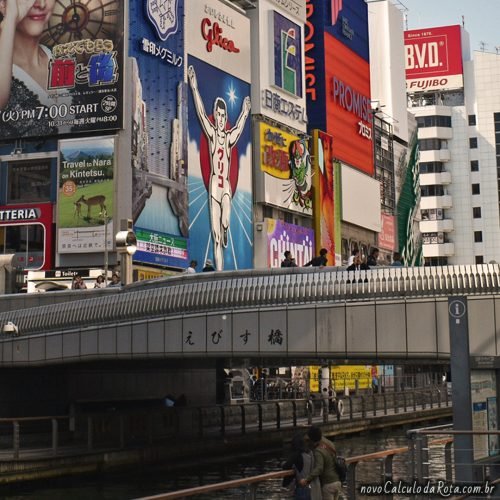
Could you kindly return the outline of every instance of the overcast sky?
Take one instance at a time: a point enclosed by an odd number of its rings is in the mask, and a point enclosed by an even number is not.
[[[480,42],[486,42],[485,51],[494,52],[497,45],[500,53],[500,0],[399,0],[408,10],[408,29],[423,28],[457,24],[462,24],[462,14],[465,19],[465,29],[469,32],[471,43],[471,50],[480,50]]]

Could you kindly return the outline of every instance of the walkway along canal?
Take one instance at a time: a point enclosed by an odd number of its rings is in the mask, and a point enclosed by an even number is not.
[[[321,425],[325,433],[335,436],[401,425],[416,425],[420,422],[451,417],[451,405],[446,392],[435,387],[412,391],[343,397],[344,415],[329,415],[327,411],[313,411],[307,400],[286,400],[226,406],[162,408],[133,411],[110,411],[99,413],[15,419],[0,419],[0,484],[93,472],[134,464],[175,461],[192,458],[210,457],[279,447],[299,429],[312,424]]]

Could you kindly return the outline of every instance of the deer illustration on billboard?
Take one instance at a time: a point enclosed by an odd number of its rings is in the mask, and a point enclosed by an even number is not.
[[[106,197],[103,195],[99,195],[91,197],[87,199],[82,195],[76,202],[76,204],[83,203],[87,205],[87,220],[91,219],[90,218],[90,211],[92,206],[100,206],[100,212],[102,213],[106,211],[106,207],[105,203]]]

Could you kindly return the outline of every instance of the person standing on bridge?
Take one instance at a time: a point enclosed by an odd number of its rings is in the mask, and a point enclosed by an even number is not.
[[[297,265],[290,251],[289,252],[288,250],[284,252],[284,259],[281,263],[281,268],[288,267],[297,267]]]
[[[306,263],[304,267],[312,266],[315,267],[322,267],[327,265],[328,261],[327,255],[328,251],[327,249],[323,248],[319,251],[319,256],[317,256],[312,259],[307,263]]]
[[[322,432],[320,428],[316,426],[312,426],[308,431],[307,435],[311,443],[311,446],[314,451],[315,465],[310,474],[305,478],[300,480],[299,483],[302,487],[312,483],[315,479],[319,477],[322,488],[322,500],[339,500],[342,489],[342,484],[340,480],[335,466],[336,450],[334,444],[328,439],[322,436]]]

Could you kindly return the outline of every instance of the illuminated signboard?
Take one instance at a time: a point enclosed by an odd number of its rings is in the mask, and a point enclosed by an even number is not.
[[[328,15],[323,18],[326,32],[332,35],[339,41],[369,63],[369,44],[368,21],[368,7],[365,0],[331,0],[327,2],[314,2],[327,4],[326,7],[330,7]]]
[[[186,86],[184,82],[184,0],[163,1],[151,0],[132,0],[128,2],[130,71],[129,78],[131,101],[130,125],[131,135],[132,216],[135,230],[148,235],[144,240],[150,242],[149,235],[174,239],[186,239],[188,234],[187,153],[187,119]],[[144,245],[141,239],[138,243],[140,247],[134,256],[135,261],[182,267],[188,267],[187,255],[182,263],[170,261],[170,256],[159,246]]]
[[[459,25],[406,31],[404,37],[405,49],[406,83],[408,92],[419,92],[441,90],[458,89],[463,87],[463,72],[461,42],[461,29]]]
[[[314,173],[313,177],[314,183],[314,225],[317,248],[327,248],[329,257],[329,264],[338,266],[342,262],[338,259],[340,251],[341,225],[340,180],[340,166],[333,158],[333,137],[319,130],[313,130],[313,143]],[[330,259],[335,259],[332,263]]]
[[[329,63],[326,67],[326,78],[329,88],[329,93],[326,100],[327,106],[327,124],[326,131],[333,136],[333,157],[338,159],[370,175],[373,175],[373,157],[372,124],[370,88],[370,72],[369,65],[366,61],[329,34],[325,34],[325,57]]]
[[[59,160],[58,213],[58,253],[83,253],[104,252],[106,239],[108,251],[113,248],[114,183],[115,159],[115,137],[93,137],[82,139],[71,139],[61,140],[59,144]]]
[[[23,204],[4,206],[0,206],[0,253],[14,253],[13,266],[25,269],[49,269],[53,263],[53,248],[52,244],[53,238],[52,232],[53,224],[53,203],[42,203],[40,204]]]
[[[0,109],[0,136],[4,139],[14,139],[32,136],[47,136],[122,128],[123,46],[123,4],[117,1],[101,2],[75,2],[68,0],[61,0],[57,2],[45,2],[43,6],[33,2],[29,14],[34,30],[46,28],[40,36],[31,35],[29,40],[34,42],[42,68],[38,71],[12,63],[12,77],[7,101]],[[21,28],[24,23],[19,23],[14,30],[14,40],[12,52],[3,54],[16,60],[18,48],[26,37]],[[2,30],[6,29],[7,16],[2,22]]]
[[[277,12],[274,12],[274,45],[275,85],[298,97],[302,97],[302,53],[303,49],[301,29],[299,25]]]
[[[134,256],[134,261],[154,264],[155,265],[174,267],[185,267],[188,258],[187,243],[187,239],[157,232],[148,231],[139,227],[133,227],[137,238],[137,250]]]
[[[259,123],[259,133],[260,157],[256,158],[261,168],[256,168],[256,186],[257,190],[256,197],[257,201],[269,203],[284,208],[312,216],[312,192],[311,169],[311,159],[306,141],[295,135],[290,134],[276,127],[271,126],[265,123]]]
[[[305,33],[304,37],[305,45],[305,82],[309,125],[315,128],[326,130],[326,108],[324,104],[326,100],[325,71],[324,38],[323,25],[326,14],[326,3],[307,0],[306,6],[307,20],[305,26]]]
[[[186,16],[185,22],[187,63],[188,145],[189,237],[189,258],[197,260],[202,265],[209,257],[217,270],[250,268],[253,264],[252,171],[252,148],[250,116],[251,98],[250,19],[221,1],[208,0],[204,2],[185,2]]]
[[[310,261],[314,255],[314,230],[310,228],[295,225],[272,219],[264,219],[267,223],[268,268],[276,268],[281,266],[281,262],[284,258],[284,251],[290,251],[298,267],[302,267],[306,263]]]

